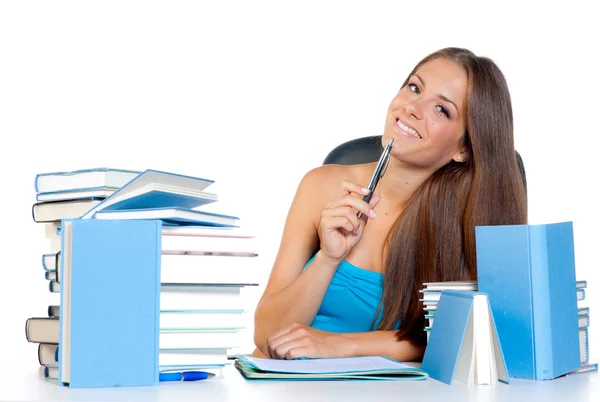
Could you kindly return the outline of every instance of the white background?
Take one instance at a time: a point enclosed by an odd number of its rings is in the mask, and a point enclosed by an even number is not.
[[[235,1],[205,2],[168,1],[34,2],[16,1],[0,3],[0,157],[2,226],[1,241],[0,370],[13,370],[37,364],[37,345],[25,342],[25,319],[45,315],[48,304],[57,304],[58,295],[49,294],[40,260],[46,246],[43,226],[32,221],[31,208],[35,200],[33,183],[36,173],[108,166],[140,170],[151,168],[213,179],[221,200],[212,209],[241,217],[242,227],[254,231],[260,240],[261,271],[256,278],[264,285],[276,253],[286,214],[299,181],[307,171],[321,164],[328,152],[338,144],[357,137],[381,134],[388,103],[414,65],[424,56],[444,46],[464,47],[496,61],[506,76],[513,99],[516,148],[523,157],[527,173],[530,223],[574,221],[577,278],[589,281],[584,305],[591,306],[590,349],[597,362],[600,355],[597,240],[600,217],[597,206],[600,71],[596,51],[600,31],[596,15],[585,2],[498,2],[483,4],[458,2],[306,1],[299,2]],[[249,321],[263,287],[246,292]],[[247,335],[248,348],[252,344],[251,327]]]

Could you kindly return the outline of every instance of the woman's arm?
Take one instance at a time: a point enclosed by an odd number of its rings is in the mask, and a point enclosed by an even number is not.
[[[297,321],[309,325],[316,315],[332,278],[339,263],[329,261],[318,252],[316,257],[312,264],[303,272],[292,283],[278,291],[269,294],[265,293],[261,299],[255,313],[255,328],[254,341],[256,346],[264,352],[267,337],[278,329]]]
[[[319,247],[318,228],[319,211],[322,207],[323,188],[327,188],[326,173],[323,168],[317,168],[307,173],[300,183],[286,220],[278,253],[266,287],[255,311],[255,324],[254,341],[256,346],[264,352],[267,337],[277,330],[294,322],[310,324],[316,314],[338,264],[318,254],[310,267],[303,272],[302,269]]]
[[[359,356],[385,356],[400,361],[418,361],[422,359],[424,348],[415,346],[408,341],[397,341],[395,330],[384,330],[368,332],[350,333],[335,333],[317,330],[301,323],[295,323],[274,334],[267,341],[268,347],[264,350],[266,357],[282,359],[293,359],[301,357],[314,358],[324,358]]]
[[[395,329],[369,332],[340,334],[346,341],[342,343],[346,344],[347,352],[346,356],[385,356],[400,361],[420,361],[423,356],[425,348],[415,346],[407,340],[397,341]]]
[[[254,339],[256,346],[264,352],[267,337],[279,329],[296,322],[309,325],[316,315],[333,276],[343,258],[362,237],[362,227],[366,224],[367,216],[380,199],[377,195],[372,198],[370,205],[360,199],[367,194],[356,184],[344,179],[348,172],[344,166],[322,166],[308,173],[300,184],[287,218],[279,251],[265,291],[256,309]],[[320,248],[308,269],[302,270],[313,253]],[[358,209],[365,216],[359,221],[355,214]]]

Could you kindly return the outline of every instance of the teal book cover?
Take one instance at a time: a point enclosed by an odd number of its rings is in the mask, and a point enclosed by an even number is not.
[[[497,335],[497,331],[486,294],[481,292],[465,290],[442,290],[437,311],[423,359],[421,368],[432,378],[451,385],[454,380],[464,383],[487,384],[493,384],[498,381],[506,383],[510,382],[501,345]]]
[[[131,220],[107,221],[73,219],[63,220],[61,269],[62,269],[61,291],[59,381],[73,388],[156,385],[159,379],[158,360],[160,281],[161,236],[162,228],[160,221]]]
[[[478,283],[478,291],[487,293],[505,356],[509,375],[518,378],[544,380],[555,378],[580,368],[579,334],[573,228],[572,221],[548,224],[532,225],[476,226],[476,240]]]

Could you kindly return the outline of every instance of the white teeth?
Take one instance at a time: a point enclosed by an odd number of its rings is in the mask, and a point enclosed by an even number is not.
[[[402,124],[398,119],[397,124],[402,130],[411,134],[417,138],[422,138],[415,130],[403,124]]]

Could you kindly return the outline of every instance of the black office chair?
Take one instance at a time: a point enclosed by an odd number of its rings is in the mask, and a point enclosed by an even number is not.
[[[376,136],[370,136],[354,139],[341,144],[332,150],[324,159],[323,164],[337,164],[348,165],[374,162],[378,160],[382,152],[381,139],[381,135]],[[526,193],[527,191],[527,185],[524,165],[520,153],[516,152],[518,166],[522,177]]]

